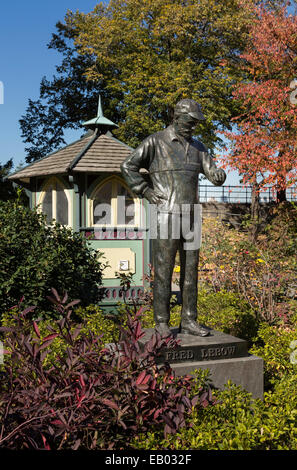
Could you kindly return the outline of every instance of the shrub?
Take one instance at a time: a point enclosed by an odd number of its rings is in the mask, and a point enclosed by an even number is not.
[[[222,290],[218,292],[210,292],[205,289],[200,289],[198,296],[198,318],[199,322],[219,331],[247,340],[250,344],[257,333],[258,325],[258,321],[253,311],[250,307],[248,303],[235,293]]]
[[[269,387],[277,381],[294,373],[296,369],[296,365],[292,364],[290,360],[290,355],[292,352],[290,345],[292,341],[297,339],[297,333],[296,329],[290,329],[285,327],[273,326],[263,323],[259,328],[257,337],[250,351],[250,353],[263,358],[264,362],[264,370],[265,386]]]
[[[37,305],[36,313],[47,312],[52,315],[53,310],[46,300],[52,287],[59,291],[66,290],[71,298],[80,298],[83,305],[97,302],[101,297],[102,293],[98,287],[101,283],[103,266],[98,260],[97,255],[89,246],[87,241],[79,233],[74,233],[68,228],[55,224],[47,227],[44,215],[21,205],[17,202],[0,202],[0,257],[1,261],[0,272],[0,315],[19,302],[25,292],[23,306]]]
[[[293,313],[291,306],[288,302],[288,289],[295,285],[295,295],[296,293],[296,257],[291,249],[284,251],[292,257],[280,253],[277,247],[278,239],[275,233],[280,233],[267,230],[267,234],[262,234],[256,244],[250,242],[246,234],[228,228],[214,219],[204,221],[204,242],[201,249],[200,276],[200,281],[211,287],[213,291],[218,292],[222,290],[236,292],[247,302],[260,321],[266,321],[272,324],[278,321],[285,313],[289,318]],[[285,229],[281,232],[290,246],[296,245],[296,233],[285,236]]]
[[[105,344],[119,341],[119,323],[115,323],[114,319],[104,314],[98,305],[91,305],[87,307],[76,306],[72,314],[73,321],[71,328],[71,332],[75,331],[77,324],[81,324],[81,329],[77,337],[86,334],[90,331],[98,338],[98,342],[103,348]],[[60,334],[52,341],[50,349],[43,362],[43,367],[50,367],[53,363],[60,364],[55,360],[59,357],[65,356],[68,344]],[[21,315],[21,306],[6,312],[2,315],[2,327],[16,327],[17,322],[15,319]],[[47,318],[38,321],[38,325],[41,341],[47,336],[49,328],[55,328],[56,320]],[[124,312],[116,321],[122,320],[122,325],[125,324]],[[67,296],[65,299],[61,299],[61,305],[67,305]]]
[[[155,328],[154,312],[152,307],[144,307],[143,309],[142,322],[142,327],[146,329],[147,328]],[[174,327],[179,326],[180,322],[180,310],[181,310],[179,305],[174,305],[170,310],[170,318],[169,325],[170,327]],[[119,313],[120,317],[123,316],[124,312],[125,312],[126,308],[133,310],[133,307],[128,305],[120,304],[119,304],[117,309]]]
[[[126,323],[126,310],[120,315],[114,316],[110,316],[102,311],[102,309],[97,305],[90,305],[86,307],[79,307],[75,309],[75,315],[79,322],[83,324],[82,333],[87,334],[88,331],[92,331],[95,335],[99,336],[103,345],[109,343],[113,343],[119,341],[120,331],[120,324],[123,328]]]
[[[296,246],[297,230],[297,207],[296,202],[284,202],[272,208],[270,217],[271,221],[265,228],[267,235],[267,249],[271,247],[274,251],[276,256],[287,259],[292,257],[296,264],[297,244]]]
[[[196,409],[191,417],[191,421],[173,437],[169,435],[164,438],[161,434],[155,431],[143,434],[134,440],[134,447],[138,449],[201,450],[297,450],[297,416],[296,373],[293,378],[281,380],[275,391],[265,393],[264,401],[252,399],[250,394],[229,382],[223,391],[215,391],[216,402],[214,406]]]
[[[20,315],[14,317],[15,327],[2,327],[0,331],[5,334],[5,347],[10,354],[10,360],[4,362],[4,372],[0,387],[0,447],[10,449],[122,449],[129,448],[131,440],[137,435],[150,429],[161,429],[164,435],[177,432],[185,423],[186,416],[199,405],[206,406],[211,399],[208,389],[199,389],[196,395],[191,394],[193,379],[189,377],[176,377],[168,364],[157,366],[156,358],[163,347],[173,347],[177,344],[170,338],[165,339],[156,334],[145,344],[144,349],[140,348],[139,340],[143,334],[140,323],[141,311],[135,317],[127,316],[127,328],[122,330],[123,338],[114,349],[102,348],[99,339],[90,331],[86,334],[80,334],[83,325],[77,325],[73,332],[71,318],[71,308],[77,301],[65,305],[66,299],[62,302],[55,290],[53,300],[61,319],[56,321],[55,327],[49,327],[47,336],[42,340],[37,321],[25,318],[35,307],[28,308]],[[45,368],[43,364],[54,340],[59,335],[67,344],[66,354],[56,359],[61,364]]]

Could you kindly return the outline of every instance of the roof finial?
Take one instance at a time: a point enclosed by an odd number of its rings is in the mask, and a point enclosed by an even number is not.
[[[101,101],[101,94],[99,94],[98,104],[98,108],[97,115],[98,118],[103,116],[102,106]]]
[[[82,125],[93,130],[100,129],[102,133],[104,133],[108,130],[119,126],[108,119],[104,117],[102,109],[101,96],[99,93],[97,116],[94,118],[90,120],[83,123]]]

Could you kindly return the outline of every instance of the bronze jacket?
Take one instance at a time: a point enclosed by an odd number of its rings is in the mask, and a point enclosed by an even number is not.
[[[198,202],[198,177],[199,173],[204,174],[208,180],[215,184],[212,178],[212,174],[217,168],[213,160],[202,143],[195,139],[187,141],[177,136],[175,132],[174,127],[171,125],[165,129],[150,136],[143,141],[136,149],[121,165],[122,174],[128,185],[135,194],[139,195],[143,195],[144,191],[149,187],[165,197],[164,203],[160,206],[158,206],[159,210],[167,212],[176,212],[176,208],[183,204],[194,204]],[[142,168],[148,170],[148,176],[140,172]]]

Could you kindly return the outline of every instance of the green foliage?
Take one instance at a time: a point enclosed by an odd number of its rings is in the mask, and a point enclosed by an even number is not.
[[[51,288],[67,291],[71,298],[79,298],[84,306],[100,299],[101,293],[99,287],[101,283],[103,266],[97,259],[98,255],[89,246],[87,241],[80,235],[65,227],[55,224],[47,227],[44,215],[36,210],[32,210],[21,205],[17,202],[0,202],[0,257],[1,261],[0,272],[0,312],[2,313],[19,303],[22,298],[22,308],[31,305],[39,305],[36,314],[41,313],[47,316],[48,303],[45,299]]]
[[[97,305],[90,305],[86,307],[79,307],[75,309],[75,316],[78,317],[78,321],[83,324],[82,334],[83,333],[87,334],[87,331],[92,331],[95,335],[100,337],[102,345],[109,343],[118,342],[120,333],[119,328],[120,324],[123,328],[126,323],[126,316],[123,312],[123,315],[119,315],[115,318],[103,313],[102,309]]]
[[[297,263],[296,259],[297,249],[297,204],[294,202],[286,202],[278,204],[276,207],[272,207],[270,215],[270,223],[266,225],[265,230],[267,234],[267,248],[273,248],[276,256],[295,262],[295,268]]]
[[[201,406],[195,408],[177,433],[164,435],[164,430],[153,422],[145,429],[140,425],[133,435],[132,446],[137,449],[202,450],[297,450],[297,397],[296,390],[297,368],[296,359],[297,329],[297,301],[293,296],[289,298],[282,286],[274,294],[275,303],[271,305],[275,321],[271,324],[258,318],[255,311],[252,297],[259,294],[268,264],[285,272],[293,269],[295,252],[294,239],[296,232],[293,212],[276,215],[265,235],[261,235],[257,243],[246,245],[245,234],[236,234],[231,230],[223,233],[219,226],[210,224],[210,243],[202,256],[202,284],[198,296],[198,320],[203,324],[247,340],[251,345],[249,352],[264,359],[265,389],[264,400],[253,400],[249,394],[230,382],[223,391],[214,390],[212,405],[204,407],[203,391],[208,385],[208,371],[197,371],[189,389],[189,398],[199,395]],[[31,311],[27,313],[28,320],[22,319],[22,333],[42,346],[47,340],[49,333],[54,333],[50,344],[42,353],[42,369],[44,374],[52,374],[59,386],[62,381],[56,379],[61,373],[60,363],[66,372],[69,363],[69,339],[73,338],[73,351],[89,337],[93,336],[98,350],[106,344],[123,340],[119,326],[127,327],[125,317],[127,310],[136,312],[138,305],[119,304],[117,316],[107,317],[97,305],[87,304],[81,307],[76,307],[72,314],[73,322],[65,328],[60,321],[59,335],[54,335],[58,323],[52,318],[46,318],[49,311],[48,307],[39,308],[38,314],[42,319],[36,321],[32,330]],[[28,263],[28,271],[20,270],[21,274],[30,272],[34,281],[34,262],[30,260],[34,253],[35,264],[44,259],[57,264],[58,257],[54,257],[50,250],[59,246],[54,241],[57,232],[61,227],[50,228],[45,226],[41,215],[14,203],[1,203],[0,208],[0,256],[6,247],[6,257],[1,256],[9,273],[18,271],[19,263],[13,264],[12,247],[20,261]],[[91,410],[86,407],[76,409],[78,422],[72,422],[71,413],[64,419],[79,430],[87,447],[89,443],[84,420],[80,426],[81,411],[88,413],[88,422],[93,419]],[[120,430],[121,444],[114,435],[107,424],[100,422],[101,430],[115,446],[127,444],[125,431]],[[21,310],[17,308],[3,313],[2,322],[3,327],[12,327],[21,315]],[[153,310],[148,300],[147,309],[141,317],[141,328],[154,328]],[[172,297],[170,326],[179,326],[181,308]],[[236,283],[236,267],[239,259],[243,269],[237,275],[246,275],[246,297],[239,288],[243,284]],[[61,448],[66,448],[76,444],[72,435],[65,431],[66,440],[61,433]],[[139,385],[132,381],[133,386],[126,389],[130,409],[134,409],[134,389]],[[31,397],[32,384],[25,391],[37,417],[39,412],[38,405]],[[105,408],[104,413],[118,426],[116,409]],[[102,444],[95,422],[92,446],[99,448]],[[36,378],[25,356],[24,368],[31,381]],[[121,276],[122,291],[130,287],[131,276]],[[84,368],[89,360],[81,355],[73,367]],[[52,424],[48,422],[47,443],[54,439],[51,433]],[[77,279],[71,266],[69,279],[75,283]],[[97,361],[93,344],[87,352]],[[171,376],[167,376],[165,390],[173,384]],[[76,251],[79,245],[68,242],[64,244]],[[66,260],[64,248],[58,248],[59,256]],[[141,425],[142,413],[138,408],[136,417]],[[111,389],[118,401],[117,394],[120,387],[116,386]],[[4,276],[1,265],[0,274],[5,283],[10,278]],[[15,365],[23,373],[20,357]],[[210,279],[213,272],[216,277],[215,284],[211,284]],[[47,239],[44,234],[50,235],[49,247],[45,248]],[[98,371],[93,362],[92,370],[97,378]],[[128,377],[118,376],[120,385]],[[20,338],[16,336],[21,348],[25,347]],[[5,358],[5,368],[10,366],[9,359]],[[145,389],[141,401],[148,398]],[[68,278],[66,265],[63,281]],[[289,311],[281,310],[286,302]],[[121,413],[127,405],[120,403]],[[15,370],[10,378],[17,379]],[[139,353],[135,349],[135,357],[138,361]],[[40,432],[44,433],[45,427],[39,426]],[[44,444],[38,437],[38,446]],[[60,302],[66,305],[67,297]],[[99,393],[106,393],[104,386]],[[48,402],[44,401],[42,406],[48,406]],[[66,290],[61,279],[62,290]],[[273,249],[277,254],[274,260]],[[24,412],[22,404],[20,414]],[[44,256],[40,246],[45,250]],[[27,297],[25,289],[22,293]]]
[[[15,189],[12,182],[7,178],[11,172],[14,165],[13,163],[13,159],[9,159],[6,163],[2,165],[0,163],[0,201],[17,200],[24,205],[28,205],[28,199],[24,191],[19,188]]]
[[[270,390],[264,394],[264,400],[253,400],[249,394],[233,384],[228,383],[223,391],[213,390],[212,406],[203,407],[203,399],[200,407],[194,409],[190,417],[186,418],[185,426],[173,436],[169,434],[165,436],[158,426],[151,425],[148,432],[139,431],[129,445],[136,449],[203,450],[297,450],[297,402],[296,385],[297,373],[296,364],[290,363],[290,354],[292,350],[292,341],[297,339],[296,331],[280,325],[273,326],[262,323],[256,341],[250,352],[264,358],[266,376],[273,379],[270,384]],[[111,319],[105,317],[98,306],[91,305],[87,308],[77,307],[72,315],[82,324],[80,331],[77,335],[77,323],[73,324],[69,332],[75,334],[78,342],[90,333],[97,338],[97,346],[118,340],[119,328]],[[233,325],[228,316],[228,306],[235,311],[241,309],[242,319],[246,319],[244,305],[238,296],[224,292],[215,293],[200,290],[200,316],[209,314],[209,320],[216,328],[220,326],[226,331]],[[52,365],[57,366],[59,356],[67,360],[67,331],[62,328],[63,334],[53,339],[43,362],[44,370],[49,370]],[[201,392],[208,384],[208,371],[198,370],[195,374],[190,393],[190,397],[197,395],[201,396]],[[55,328],[55,322],[47,320],[38,322],[41,343],[45,341],[46,335]],[[142,327],[154,327],[152,310],[147,310],[143,316]],[[176,305],[173,309],[172,323],[179,324],[180,307]],[[124,324],[124,313],[128,307],[122,304],[117,318],[119,323]],[[4,326],[12,326],[11,311],[5,317]],[[225,311],[225,315],[220,313],[221,309]],[[69,441],[65,441],[66,447]]]
[[[251,342],[257,332],[258,326],[258,321],[253,311],[250,307],[248,303],[235,293],[222,290],[218,292],[210,292],[205,289],[200,289],[198,296],[198,318],[199,322],[209,327]]]
[[[200,288],[198,294],[198,321],[202,324],[222,332],[233,335],[251,342],[257,333],[258,322],[254,313],[251,309],[247,302],[242,299],[238,294],[225,291],[213,292],[204,288]],[[181,306],[174,303],[175,297],[173,296],[171,300],[172,305],[169,325],[173,327],[179,326],[181,317]],[[152,307],[144,311],[142,319],[142,324],[144,328],[153,328],[155,325]],[[123,312],[123,305],[118,311]]]
[[[254,344],[250,350],[250,353],[263,358],[264,361],[265,381],[266,386],[269,386],[279,380],[296,372],[296,366],[290,362],[290,354],[292,351],[290,347],[290,343],[297,338],[297,328],[292,329],[284,327],[272,326],[264,323],[260,325]]]
[[[203,450],[297,450],[297,415],[296,374],[289,379],[281,381],[275,391],[266,393],[263,402],[259,400],[253,400],[249,394],[240,388],[229,382],[223,391],[215,391],[216,402],[213,406],[203,409],[195,410],[190,423],[177,433],[173,438],[168,436],[164,439],[159,432],[151,432],[142,435],[133,442],[136,449]]]
[[[10,199],[14,199],[16,197],[16,193],[10,180],[5,179],[8,175],[13,166],[13,162],[10,158],[4,165],[0,165],[0,200],[4,200],[5,201]]]
[[[245,45],[248,35],[248,26],[254,20],[251,8],[253,1],[246,0],[243,7],[237,0],[233,1],[217,2],[213,0],[200,0],[198,9],[196,0],[188,0],[188,2],[155,0],[144,2],[136,0],[115,0],[106,4],[100,3],[89,14],[69,12],[66,18],[66,24],[77,31],[76,43],[79,47],[79,53],[93,56],[95,60],[86,72],[88,78],[95,81],[105,79],[107,89],[112,95],[122,93],[122,100],[117,104],[123,117],[118,130],[114,132],[118,137],[133,146],[148,135],[161,129],[171,121],[174,104],[180,99],[187,97],[199,100],[206,115],[206,121],[197,130],[209,148],[214,148],[214,142],[221,142],[217,135],[217,126],[229,126],[230,118],[235,112],[235,101],[230,99],[233,85],[243,77],[238,74],[240,58],[239,53]]]

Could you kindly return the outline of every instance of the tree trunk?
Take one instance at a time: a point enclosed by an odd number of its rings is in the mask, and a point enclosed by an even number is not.
[[[277,188],[276,186],[277,195],[276,193],[277,199],[277,204],[287,201],[286,196],[286,189],[287,183],[285,175],[284,177],[281,173],[277,175]],[[279,155],[279,159],[281,159],[283,155],[283,152],[280,152]]]
[[[257,240],[260,228],[260,200],[259,189],[259,185],[256,180],[252,186],[251,213],[250,211],[251,217],[251,224],[249,232],[249,238],[254,244]]]
[[[286,194],[286,189],[277,189],[277,203],[281,203],[287,201]]]

